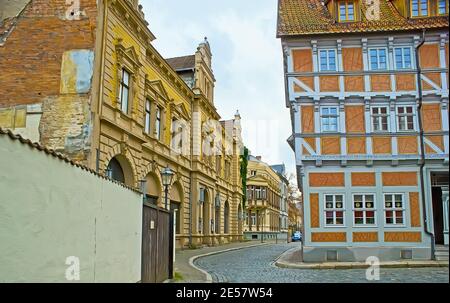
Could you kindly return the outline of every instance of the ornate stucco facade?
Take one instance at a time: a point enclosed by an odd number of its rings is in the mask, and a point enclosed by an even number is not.
[[[167,166],[176,173],[168,190],[169,207],[175,211],[177,248],[192,245],[213,245],[241,240],[242,236],[242,183],[240,177],[241,130],[239,113],[229,120],[222,121],[214,105],[214,76],[211,66],[212,55],[209,44],[206,40],[199,45],[190,68],[192,73],[177,69],[172,59],[165,60],[151,44],[155,37],[149,29],[138,0],[86,0],[66,18],[61,12],[72,8],[59,5],[58,1],[50,1],[45,8],[48,23],[56,22],[63,34],[73,35],[73,39],[53,41],[50,30],[41,29],[40,38],[54,48],[50,57],[39,57],[40,52],[32,43],[20,46],[23,55],[15,50],[17,37],[31,27],[39,30],[38,12],[43,4],[39,1],[31,1],[9,21],[0,25],[10,31],[0,42],[1,58],[13,62],[38,57],[40,66],[48,65],[49,69],[40,69],[38,65],[30,77],[37,81],[41,78],[44,83],[13,93],[14,79],[0,76],[0,85],[9,89],[1,101],[0,126],[11,129],[54,150],[65,154],[99,172],[142,191],[146,202],[164,207],[166,199],[160,173]]]
[[[435,258],[435,246],[448,244],[448,168],[449,150],[448,97],[448,1],[422,1],[420,9],[416,1],[401,0],[397,1],[381,0],[371,4],[366,1],[312,0],[279,0],[278,36],[282,43],[285,68],[286,106],[291,109],[292,135],[288,141],[295,153],[299,186],[303,192],[304,210],[304,237],[303,258],[308,262],[332,260],[347,261],[363,261],[370,256],[377,256],[382,260]]]
[[[287,226],[285,226],[283,221],[287,215],[287,203],[286,194],[287,180],[269,165],[261,160],[261,157],[255,157],[250,155],[248,159],[247,176],[247,195],[246,216],[244,227],[245,238],[254,240],[277,239],[286,239],[287,233]]]

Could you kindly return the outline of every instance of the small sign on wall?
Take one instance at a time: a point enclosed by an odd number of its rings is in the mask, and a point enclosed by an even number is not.
[[[155,222],[156,221],[152,220],[150,222],[150,230],[154,230],[155,228]]]

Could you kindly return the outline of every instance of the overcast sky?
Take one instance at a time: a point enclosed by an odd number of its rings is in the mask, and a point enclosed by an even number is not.
[[[285,106],[281,42],[276,38],[277,0],[224,0],[220,1],[204,0],[141,0],[150,29],[157,38],[153,44],[163,56],[167,58],[193,54],[201,41],[207,36],[213,53],[213,70],[216,78],[215,95],[215,104],[222,119],[231,119],[236,111],[241,112],[244,142],[254,156],[261,155],[264,161],[270,164],[285,163],[289,173],[295,173],[294,153],[286,141],[291,133],[289,110]]]

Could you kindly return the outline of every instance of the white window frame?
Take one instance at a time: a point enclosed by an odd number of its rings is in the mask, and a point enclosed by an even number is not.
[[[255,186],[255,194],[256,200],[262,200],[262,187],[260,186]]]
[[[151,132],[151,102],[148,98],[145,101],[144,113],[145,111],[144,119],[144,130],[146,134],[150,134]]]
[[[390,107],[387,105],[374,105],[370,107],[370,115],[372,132],[379,133],[385,133],[390,131]],[[373,109],[375,108],[379,108],[377,109],[384,108],[386,109],[387,129],[385,130],[375,130],[375,126],[374,128],[375,122],[375,117],[383,117],[383,114],[377,113],[378,114],[373,114]],[[378,122],[379,126],[382,126],[381,120],[380,118]]]
[[[120,109],[124,114],[128,114],[129,112],[130,95],[131,89],[131,81],[132,73],[129,72],[126,68],[122,68],[121,75],[120,84],[120,88],[119,92],[120,94],[119,98],[120,104]],[[126,89],[127,93],[127,96],[125,100],[124,98],[124,89]],[[128,77],[128,80],[125,84],[125,73]]]
[[[254,227],[252,226],[257,226],[257,218],[256,213],[254,213],[252,212],[250,216],[251,224],[252,222],[251,226]]]
[[[339,133],[340,129],[339,119],[340,119],[339,115],[340,115],[338,106],[325,106],[325,105],[320,107],[320,122],[321,132],[324,133]],[[323,119],[325,118],[336,118],[336,130],[324,130],[324,126]],[[323,112],[325,108],[332,109],[330,108],[336,109],[336,116],[330,114],[324,115]],[[328,125],[331,125],[329,122]]]
[[[388,49],[385,47],[373,47],[368,49],[369,64],[369,68],[370,70],[379,71],[385,71],[389,69],[389,56]],[[380,50],[384,50],[385,51],[386,63],[386,67],[384,68],[380,68],[380,57],[379,52]],[[375,50],[377,51],[377,67],[375,70],[372,66],[372,60],[371,51],[372,51]]]
[[[416,122],[416,106],[411,104],[406,104],[408,105],[397,105],[395,110],[396,118],[397,131],[400,132],[412,132],[416,131],[417,127]],[[412,116],[413,118],[413,129],[400,129],[400,123],[399,119],[400,115],[399,112],[399,108],[408,108],[406,107],[411,107],[412,109],[412,113],[410,114],[403,113],[402,116]],[[407,125],[407,120],[406,122],[406,127]]]
[[[341,22],[352,22],[356,21],[356,6],[355,2],[357,1],[345,0],[341,0],[343,1],[338,1],[338,9],[337,7],[338,15],[338,21]],[[352,5],[353,13],[353,19],[348,19],[349,15],[349,8],[350,4]],[[345,16],[342,16],[341,11],[341,7],[344,3],[345,9]]]
[[[411,6],[411,17],[416,18],[425,17],[430,16],[430,1],[428,0],[426,0],[427,6],[426,8],[427,14],[423,14],[422,11],[421,5],[422,5],[423,0],[416,0],[417,2],[417,14],[415,17],[413,14],[413,1],[415,0],[412,0],[410,4]]]
[[[323,202],[324,212],[323,210],[324,218],[324,226],[327,227],[339,228],[346,227],[346,211],[345,198],[345,194],[343,193],[327,193],[323,194]],[[336,212],[339,212],[337,211],[342,212],[343,216],[343,223],[341,224],[336,224]],[[328,208],[326,207],[327,201],[326,197],[328,196],[332,196],[333,198],[333,208]],[[329,212],[333,212],[333,224],[328,224],[327,222],[327,218],[326,213]],[[342,196],[342,208],[336,208],[336,196]]]
[[[336,49],[319,49],[318,53],[319,61],[319,70],[325,72],[336,72],[338,67],[338,64],[337,59],[338,61],[337,53]],[[334,53],[335,64],[334,62],[334,69],[330,69],[330,60],[329,53],[332,52]],[[322,52],[326,52],[326,62],[325,62],[327,67],[326,69],[322,69],[322,59],[321,54]]]
[[[394,61],[395,69],[398,70],[404,70],[413,69],[414,67],[414,60],[413,56],[414,56],[413,52],[412,47],[408,46],[396,46],[398,47],[394,47]],[[411,62],[410,63],[410,67],[405,67],[405,56],[404,51],[405,49],[409,49],[410,53],[410,58]],[[396,52],[399,48],[401,50],[402,62],[402,66],[399,67],[397,64],[397,57]]]
[[[387,227],[405,227],[406,225],[406,209],[405,207],[406,203],[405,198],[405,194],[403,193],[383,193],[383,208],[384,226]],[[393,212],[393,218],[396,223],[396,212],[398,211],[402,211],[402,215],[403,221],[401,224],[393,223],[387,223],[387,218],[386,214],[389,210]],[[399,208],[395,207],[395,196],[397,195],[401,195],[402,197],[402,208]],[[394,207],[388,208],[386,206],[386,196],[390,196],[393,198],[392,201]]]
[[[356,193],[352,194],[352,199],[353,221],[353,227],[377,227],[377,217],[376,198],[376,194],[374,193]],[[355,196],[359,195],[363,197],[362,201],[363,205],[363,207],[361,208],[356,208],[355,205]],[[367,221],[366,211],[367,213],[369,211],[373,211],[374,213],[374,222],[373,224],[369,224],[365,221]],[[365,206],[366,200],[366,196],[370,196],[369,195],[373,196],[373,207],[371,208],[366,208]],[[355,222],[356,216],[356,212],[363,212],[363,219],[364,223],[360,224],[359,224]]]
[[[448,14],[449,7],[448,7],[449,5],[447,1],[448,0],[438,0],[437,3],[437,14],[440,16]],[[441,2],[443,1],[445,5],[444,9],[446,10],[443,13],[440,11],[441,7]]]
[[[161,140],[162,128],[162,113],[163,109],[159,105],[156,107],[155,120],[155,126],[156,138],[157,140]]]

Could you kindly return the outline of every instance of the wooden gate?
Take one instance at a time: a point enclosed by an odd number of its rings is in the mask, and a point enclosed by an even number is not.
[[[144,202],[143,212],[142,267],[142,283],[160,283],[168,279],[173,277],[173,239],[174,235],[173,230],[173,217],[170,212],[166,210]]]

